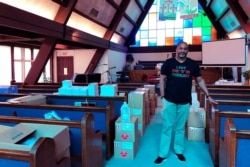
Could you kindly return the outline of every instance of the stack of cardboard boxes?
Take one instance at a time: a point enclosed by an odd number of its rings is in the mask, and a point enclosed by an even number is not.
[[[143,92],[145,93],[144,100],[144,107],[143,105],[141,109],[144,110],[145,115],[144,113],[145,126],[146,125],[148,125],[150,121],[150,105],[149,94],[150,96],[149,88],[137,88],[136,91]],[[130,100],[132,100],[131,98]]]
[[[125,121],[127,122],[122,121],[121,117],[118,118],[115,123],[115,132],[114,151],[114,156],[115,158],[126,159],[130,159],[130,160],[134,159],[138,150],[139,141],[138,130],[138,119],[139,118],[131,116],[130,121]]]
[[[146,97],[147,97],[145,92],[143,91],[130,91],[128,95],[128,104],[131,109],[131,116],[134,116],[138,118],[138,132],[140,137],[143,136],[144,132],[145,132],[146,120],[146,113],[145,109]]]
[[[187,122],[187,139],[191,141],[205,141],[205,129],[206,125],[205,110],[204,108],[200,108],[199,106],[199,102],[197,97],[197,93],[196,92],[192,92],[192,104],[190,108],[189,116]]]
[[[146,84],[148,85],[144,85],[144,88],[148,88],[149,90],[149,105],[150,115],[154,115],[155,113],[155,112],[158,102],[157,103],[158,96],[155,91],[155,85],[151,84]]]
[[[188,140],[195,141],[205,141],[205,129],[206,125],[205,116],[205,112],[204,108],[195,108],[191,107],[190,110],[189,117],[187,123],[187,136]]]

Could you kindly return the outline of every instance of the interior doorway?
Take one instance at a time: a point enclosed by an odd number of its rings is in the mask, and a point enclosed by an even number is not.
[[[57,57],[57,82],[59,82],[59,83],[63,81],[64,80],[71,80],[73,76],[74,71],[73,56],[65,56],[63,57]]]

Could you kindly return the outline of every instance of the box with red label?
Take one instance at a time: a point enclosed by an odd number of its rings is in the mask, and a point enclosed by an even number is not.
[[[116,120],[115,125],[115,138],[116,140],[125,141],[131,141],[133,142],[137,140],[138,136],[138,118],[136,117],[131,117],[131,120],[128,122],[121,122],[121,118],[120,117]]]
[[[115,140],[114,143],[114,157],[117,158],[124,159],[128,159],[133,160],[135,157],[138,150],[138,141],[132,142],[123,141]]]

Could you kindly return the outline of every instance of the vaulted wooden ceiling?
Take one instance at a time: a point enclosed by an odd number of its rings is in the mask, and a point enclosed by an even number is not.
[[[6,44],[11,45],[22,45],[46,49],[42,53],[39,64],[42,60],[44,64],[33,67],[32,72],[41,73],[43,68],[51,53],[54,49],[87,48],[95,48],[97,50],[86,72],[92,73],[106,49],[111,49],[120,50],[126,52],[127,48],[134,42],[135,35],[151,6],[155,0],[10,0],[0,0],[0,45]],[[237,30],[241,35],[250,34],[250,1],[242,0],[198,0],[203,8],[204,12],[210,19],[217,31],[217,35],[218,39],[226,37]],[[28,76],[25,82],[32,83],[36,81],[38,77],[32,78]],[[51,47],[46,46],[51,44]]]
[[[94,48],[98,47],[105,48],[109,48],[109,41],[118,36],[119,40],[118,42],[114,40],[114,44],[122,45],[128,47],[133,41],[136,33],[140,25],[144,19],[154,0],[128,0],[124,1],[120,0],[36,0],[16,0],[12,1],[4,0],[0,0],[0,15],[1,19],[0,28],[0,43],[21,43],[29,45],[40,46],[46,36],[52,36],[58,38],[57,47],[61,46],[81,48]],[[214,25],[218,32],[218,38],[224,38],[229,32],[227,31],[242,30],[247,34],[250,34],[250,24],[249,20],[250,16],[250,2],[243,0],[199,0],[199,2],[203,8],[205,13]],[[79,18],[81,17],[87,20],[90,27],[89,22],[93,23],[93,28],[99,29],[100,33],[98,43],[95,42],[95,38],[91,40],[85,40],[88,36],[88,31],[86,32],[84,27],[80,28],[73,28],[66,22],[74,22],[70,20]],[[40,14],[40,16],[31,14],[35,12],[19,7],[28,4],[32,7],[39,6],[48,11],[54,11],[51,18],[46,17],[46,15]],[[84,37],[79,37],[78,40],[70,37],[76,34]],[[227,20],[228,24],[223,25],[223,20]],[[224,3],[228,5],[221,5],[219,9],[217,4],[225,4]],[[234,22],[236,18],[238,22]],[[93,33],[89,37],[92,38]]]

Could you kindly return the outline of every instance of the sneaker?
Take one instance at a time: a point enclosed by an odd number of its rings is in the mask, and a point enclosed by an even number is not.
[[[164,162],[167,158],[157,157],[157,159],[153,162],[157,165],[159,165]]]
[[[186,161],[186,159],[183,154],[176,154],[179,160],[182,161]]]

